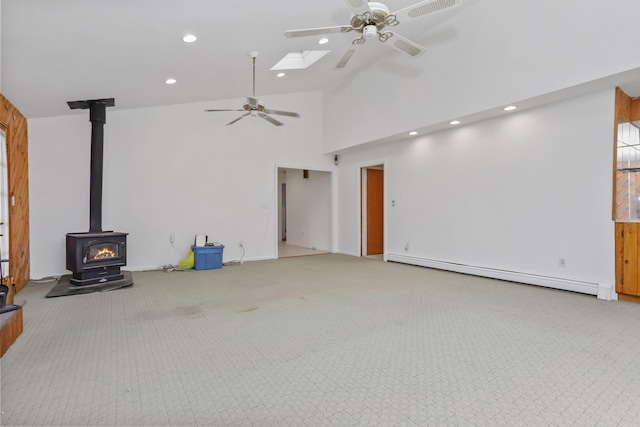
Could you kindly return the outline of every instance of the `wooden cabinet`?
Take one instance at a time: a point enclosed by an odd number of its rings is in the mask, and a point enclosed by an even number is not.
[[[636,222],[617,222],[615,225],[616,239],[615,237],[616,255],[616,291],[619,295],[619,299],[629,301],[640,302],[640,264],[638,258],[640,254],[640,223]]]

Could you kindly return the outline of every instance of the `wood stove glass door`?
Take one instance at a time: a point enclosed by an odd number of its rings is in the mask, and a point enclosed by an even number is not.
[[[116,258],[120,257],[119,249],[119,245],[116,243],[97,243],[99,244],[94,244],[89,247],[87,253],[87,259],[89,262],[94,261],[99,261],[111,258]]]
[[[8,174],[7,148],[6,141],[6,136],[4,131],[0,131],[0,137],[1,141],[0,146],[0,259],[9,259],[9,205]],[[2,277],[7,277],[9,274],[9,265],[6,261],[0,263],[2,270]]]

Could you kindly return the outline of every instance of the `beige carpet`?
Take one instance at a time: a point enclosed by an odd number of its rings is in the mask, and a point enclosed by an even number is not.
[[[633,426],[640,420],[640,305],[622,302],[604,302],[589,296],[341,255],[325,255],[246,263],[217,270],[134,273],[135,286],[115,291],[44,299],[52,284],[30,284],[15,299],[28,301],[24,311],[24,333],[1,360],[0,425],[169,425],[246,426],[409,425],[518,426],[522,425]]]

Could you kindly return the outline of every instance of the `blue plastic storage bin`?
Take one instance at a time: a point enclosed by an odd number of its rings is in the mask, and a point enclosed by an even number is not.
[[[224,245],[217,246],[193,246],[191,247],[194,252],[194,266],[195,270],[202,270],[222,268],[223,251]]]

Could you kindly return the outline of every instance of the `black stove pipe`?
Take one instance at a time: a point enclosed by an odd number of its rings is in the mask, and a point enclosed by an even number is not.
[[[106,122],[106,107],[110,107],[115,105],[114,97],[113,98],[101,99],[77,101],[71,101],[67,103],[71,109],[90,109],[90,122],[92,123],[91,144],[90,187],[90,225],[89,232],[94,233],[102,233],[102,206],[103,172],[103,155],[104,133],[104,125]]]
[[[90,104],[90,120],[92,124],[91,143],[90,188],[90,225],[89,232],[102,232],[102,207],[103,175],[103,153],[104,131],[103,127],[106,122],[106,105],[102,102],[94,102]]]

